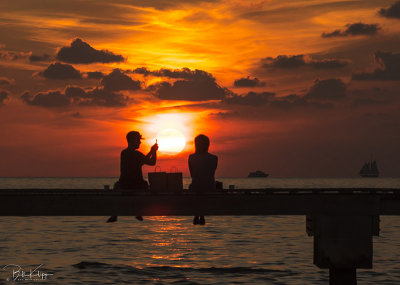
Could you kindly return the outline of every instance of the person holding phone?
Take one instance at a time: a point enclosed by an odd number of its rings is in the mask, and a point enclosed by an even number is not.
[[[118,183],[118,189],[121,189],[133,191],[140,191],[148,189],[148,183],[143,179],[142,168],[143,164],[154,166],[157,160],[157,154],[158,146],[157,141],[151,148],[148,154],[146,155],[137,150],[140,148],[141,141],[143,138],[139,132],[135,131],[131,131],[126,136],[128,147],[121,152],[120,169],[120,177]],[[114,222],[117,220],[117,216],[111,216],[107,222]],[[143,220],[144,219],[140,216],[135,217],[139,220]]]

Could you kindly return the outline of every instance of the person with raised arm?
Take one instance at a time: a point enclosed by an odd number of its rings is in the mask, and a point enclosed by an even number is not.
[[[118,186],[113,188],[126,190],[137,191],[148,190],[148,183],[143,179],[142,168],[143,164],[154,166],[156,163],[158,146],[157,142],[152,146],[148,154],[146,155],[137,150],[140,146],[142,137],[140,133],[136,131],[131,131],[126,136],[128,147],[121,152],[120,169],[120,177],[118,182],[116,183]],[[113,222],[117,221],[117,216],[111,216],[106,222]],[[141,221],[143,220],[142,216],[136,216],[137,219]]]

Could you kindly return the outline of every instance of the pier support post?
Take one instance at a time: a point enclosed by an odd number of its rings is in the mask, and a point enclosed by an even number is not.
[[[329,284],[332,285],[356,285],[357,283],[356,272],[356,268],[348,269],[329,268]]]
[[[372,268],[373,246],[372,236],[379,236],[379,216],[363,215],[365,216],[349,215],[307,215],[306,226],[308,235],[314,236],[314,264],[323,269],[329,269],[330,279],[329,285],[353,285],[357,284],[356,273],[356,268],[361,268],[368,269]]]

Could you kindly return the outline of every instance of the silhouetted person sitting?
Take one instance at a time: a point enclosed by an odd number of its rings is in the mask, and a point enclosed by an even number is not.
[[[158,145],[157,143],[152,146],[150,151],[146,156],[137,150],[140,146],[142,137],[140,133],[136,131],[131,131],[126,136],[128,144],[128,147],[121,152],[120,176],[118,189],[122,189],[134,191],[137,190],[148,190],[148,184],[143,178],[142,171],[142,167],[144,164],[151,165],[156,165]],[[114,222],[117,220],[117,216],[111,216],[107,222]],[[139,220],[143,220],[144,219],[140,216],[135,217]]]
[[[208,152],[210,141],[208,137],[202,134],[195,137],[195,153],[190,155],[188,160],[189,168],[192,180],[190,187],[190,189],[195,191],[199,194],[207,191],[211,191],[216,189],[215,173],[217,167],[218,161],[218,157]],[[205,225],[205,220],[204,216],[194,216],[193,224]]]

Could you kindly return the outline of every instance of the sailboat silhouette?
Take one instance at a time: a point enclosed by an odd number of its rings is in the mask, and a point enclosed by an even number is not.
[[[371,160],[370,162],[366,162],[362,167],[359,173],[360,176],[363,177],[378,177],[379,175],[379,171],[377,165],[376,160]]]

